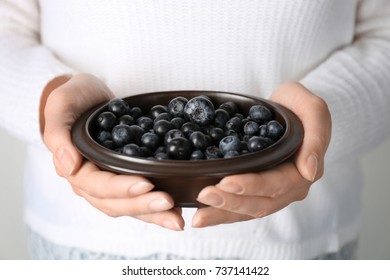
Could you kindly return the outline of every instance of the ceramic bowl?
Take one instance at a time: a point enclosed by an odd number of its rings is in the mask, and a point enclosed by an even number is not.
[[[263,105],[269,108],[273,114],[275,119],[281,123],[285,130],[284,135],[275,143],[263,150],[227,159],[205,160],[158,160],[125,156],[102,146],[93,139],[97,132],[96,121],[98,115],[107,109],[107,103],[95,107],[83,114],[76,122],[72,130],[72,140],[82,155],[87,159],[93,162],[102,169],[121,174],[131,174],[145,176],[156,186],[156,190],[164,191],[170,194],[174,200],[177,207],[196,207],[203,206],[196,201],[198,194],[204,187],[218,183],[222,178],[228,175],[260,171],[272,168],[290,158],[300,146],[303,138],[303,128],[301,122],[295,114],[286,108],[271,101],[259,98],[235,93],[210,91],[170,91],[168,92],[155,92],[136,95],[123,98],[132,106],[139,106],[145,113],[154,105],[158,104],[167,105],[172,98],[179,96],[183,96],[189,99],[196,96],[205,95],[211,98],[215,106],[227,101],[234,101],[242,112],[247,112],[252,105],[257,104]]]

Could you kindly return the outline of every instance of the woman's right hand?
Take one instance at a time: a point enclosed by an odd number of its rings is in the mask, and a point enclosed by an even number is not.
[[[91,74],[79,74],[65,80],[57,87],[42,96],[41,108],[42,113],[41,120],[44,142],[53,155],[53,160],[57,173],[67,179],[75,193],[82,197],[99,210],[112,217],[129,216],[174,230],[183,230],[184,222],[179,209],[174,209],[173,199],[165,192],[151,191],[154,187],[150,181],[140,176],[122,175],[100,170],[96,165],[84,159],[71,142],[71,128],[78,117],[84,112],[93,106],[112,98],[113,94],[103,82]]]

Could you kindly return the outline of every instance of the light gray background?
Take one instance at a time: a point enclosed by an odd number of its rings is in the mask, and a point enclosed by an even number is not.
[[[363,202],[364,207],[363,212],[363,229],[361,233],[361,241],[358,253],[358,259],[390,259],[390,221],[389,217],[390,213],[390,183],[390,170],[389,166],[390,160],[390,140],[389,140],[364,157],[363,162],[365,181],[365,186]],[[24,144],[0,129],[0,225],[0,259],[28,259],[24,232],[22,206],[23,204],[23,192],[22,188],[23,172],[23,163],[26,150]]]

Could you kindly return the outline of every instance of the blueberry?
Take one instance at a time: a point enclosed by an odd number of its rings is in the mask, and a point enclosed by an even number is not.
[[[164,113],[159,114],[154,120],[154,122],[156,122],[163,119],[169,121],[171,121],[172,117],[173,116],[169,113],[164,112]]]
[[[275,120],[272,120],[267,123],[267,131],[268,137],[272,138],[273,140],[277,140],[282,136],[284,132],[284,128],[283,127],[279,122]]]
[[[144,146],[141,146],[140,148],[142,156],[141,154],[141,157],[145,157],[147,158],[152,156],[153,154],[153,150],[148,147]]]
[[[112,137],[111,132],[103,130],[101,131],[99,131],[96,138],[98,142],[98,143],[102,143],[107,140],[112,140]]]
[[[143,156],[143,154],[141,148],[137,145],[132,143],[130,144],[126,144],[122,149],[122,153],[125,155],[135,157],[139,157]]]
[[[217,159],[221,157],[221,154],[218,147],[214,145],[212,146],[207,147],[205,151],[205,155],[207,159]]]
[[[96,120],[96,124],[97,126],[100,130],[104,130],[111,131],[114,126],[118,124],[118,120],[116,116],[111,112],[105,111],[100,114]]]
[[[133,138],[132,143],[139,145],[141,144],[141,140],[142,136],[145,132],[146,131],[139,126],[137,125],[131,125],[130,128],[130,132]]]
[[[243,128],[247,122],[251,121],[252,120],[248,117],[243,117],[245,118],[241,119],[242,125]]]
[[[224,155],[230,151],[235,151],[239,152],[241,149],[241,143],[240,139],[236,136],[225,136],[219,143],[219,150],[223,156]]]
[[[134,136],[131,133],[131,131],[130,126],[121,124],[123,125],[116,125],[112,130],[112,138],[115,144],[119,147],[121,147],[127,144],[132,142],[134,140]]]
[[[143,112],[141,108],[139,107],[134,107],[130,109],[129,115],[131,115],[134,119],[135,120],[136,120],[142,116],[143,116]]]
[[[144,130],[138,126],[134,125],[130,126],[121,124],[123,125],[118,125],[113,128],[112,133],[112,138],[115,144],[119,147],[121,147],[127,144],[131,143],[140,144],[141,137],[144,132]]]
[[[244,133],[247,135],[258,135],[259,131],[259,125],[254,121],[248,121],[244,126]]]
[[[242,131],[242,122],[240,118],[238,117],[233,117],[227,121],[225,125],[225,129],[226,131],[231,130],[233,130],[238,133]]]
[[[192,160],[198,160],[205,159],[205,157],[204,153],[200,150],[196,150],[192,152],[190,158]]]
[[[224,158],[231,158],[239,156],[241,154],[237,151],[233,151],[234,150],[230,151],[229,150],[226,154],[225,152]]]
[[[160,152],[156,154],[155,153],[154,158],[157,160],[168,160],[169,158],[168,154],[163,152]]]
[[[137,125],[139,126],[146,131],[153,129],[154,123],[154,121],[149,117],[141,116],[143,117],[138,118],[137,121]]]
[[[151,116],[153,119],[158,118],[156,117],[162,113],[167,113],[169,112],[167,106],[161,105],[155,105],[151,107],[150,112],[149,112]]]
[[[141,144],[144,146],[149,148],[154,151],[156,149],[159,147],[161,141],[159,136],[153,132],[147,132],[143,134],[141,138]]]
[[[187,98],[179,96],[179,97],[174,98],[169,102],[168,106],[168,110],[170,114],[174,117],[184,117],[184,108],[188,101]]]
[[[164,144],[166,145],[171,141],[176,138],[180,137],[185,138],[185,136],[183,132],[181,130],[177,129],[171,129],[165,134],[164,139]]]
[[[214,142],[210,135],[206,134],[205,135],[205,139],[208,147],[209,146],[214,144]]]
[[[188,139],[182,137],[178,137],[171,140],[167,145],[167,153],[169,157],[173,159],[184,160],[189,159],[192,152],[192,149],[191,144]]]
[[[248,146],[247,141],[241,141],[240,146],[240,151],[247,150],[248,150]]]
[[[136,123],[133,117],[127,114],[126,115],[122,115],[119,119],[119,124],[134,125]]]
[[[209,131],[209,135],[211,138],[213,142],[213,143],[218,144],[220,141],[225,135],[225,131],[221,128],[214,128]]]
[[[205,95],[199,95],[198,97],[207,99],[208,100],[212,102],[212,100],[209,96]]]
[[[215,128],[215,126],[211,124],[206,126],[201,126],[199,131],[200,131],[206,135],[209,135],[210,131],[214,128]]]
[[[184,118],[180,117],[176,117],[172,119],[171,122],[171,123],[175,128],[180,129],[182,126],[186,121]]]
[[[182,125],[181,130],[185,135],[187,137],[189,137],[192,133],[196,131],[200,131],[200,127],[197,124],[189,122],[187,122]]]
[[[237,131],[232,129],[228,129],[230,130],[225,131],[225,136],[234,136],[239,137],[239,133],[237,133]]]
[[[272,144],[274,142],[269,138],[268,138],[260,136],[254,136],[248,141],[247,146],[248,144],[248,150],[251,152],[256,152],[266,148]]]
[[[196,150],[200,150],[202,151],[206,149],[209,144],[209,142],[207,139],[205,134],[204,134],[200,131],[195,131],[190,135],[189,139],[193,146]]]
[[[118,117],[129,113],[130,109],[130,107],[128,103],[122,99],[118,98],[113,98],[115,99],[110,100],[108,104],[108,110],[113,113]]]
[[[244,119],[244,115],[240,113],[237,113],[233,116],[240,118],[238,119],[243,120]]]
[[[105,140],[102,142],[101,143],[102,146],[111,150],[115,150],[117,148],[115,144],[112,140],[108,139],[106,140]]]
[[[252,120],[258,122],[256,123],[262,124],[272,120],[272,113],[267,107],[260,105],[253,105],[249,110],[249,115]]]
[[[159,153],[166,153],[167,151],[166,152],[166,147],[164,146],[159,146],[156,150],[155,148],[154,155],[155,155]]]
[[[265,124],[259,126],[259,131],[258,135],[263,137],[267,137],[268,131],[267,133],[268,128],[267,130],[267,125]]]
[[[213,103],[208,99],[204,97],[194,97],[188,101],[184,109],[184,114],[186,119],[190,120],[192,122],[203,126],[208,124],[211,123],[214,118],[215,112]]]
[[[228,112],[226,110],[222,109],[219,109],[215,110],[215,115],[213,123],[215,127],[221,128],[225,128],[224,127],[226,123],[230,118],[230,116]]]
[[[173,129],[173,126],[169,121],[165,120],[159,120],[158,122],[154,123],[153,129],[155,133],[161,137],[164,137],[167,132],[172,129]]]
[[[228,112],[230,117],[233,117],[239,111],[238,107],[235,102],[231,101],[229,101],[222,103],[219,107],[219,109],[223,109],[227,111]]]

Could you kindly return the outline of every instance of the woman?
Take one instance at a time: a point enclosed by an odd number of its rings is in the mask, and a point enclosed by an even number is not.
[[[360,195],[362,184],[358,161],[361,155],[382,141],[390,130],[382,124],[390,120],[390,114],[387,109],[390,104],[390,3],[384,0],[258,1],[114,1],[21,1],[3,1],[0,10],[1,26],[0,68],[2,100],[19,106],[5,106],[1,114],[1,124],[29,144],[26,172],[26,218],[33,258],[189,258],[212,259],[218,258],[265,259],[353,258],[360,227]],[[219,184],[205,188],[198,196],[199,201],[210,206],[202,209],[173,209],[173,200],[164,192],[150,192],[154,187],[146,178],[103,172],[90,162],[84,161],[71,142],[70,130],[76,118],[90,107],[115,96],[120,97],[145,92],[179,89],[204,89],[236,92],[268,98],[289,108],[301,119],[305,131],[304,140],[293,162],[285,163],[271,170],[255,174],[242,174],[223,178]]]

